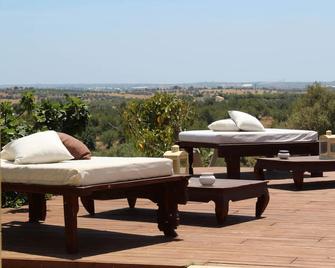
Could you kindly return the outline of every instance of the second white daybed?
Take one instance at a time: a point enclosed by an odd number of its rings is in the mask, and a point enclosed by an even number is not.
[[[179,140],[178,144],[189,153],[189,172],[193,175],[193,170],[192,166],[193,160],[193,148],[212,148],[217,149],[219,157],[224,157],[227,165],[227,178],[240,178],[240,157],[245,156],[272,156],[277,154],[279,150],[289,150],[291,154],[297,154],[318,155],[319,151],[318,144],[318,132],[307,130],[281,129],[274,129],[268,128],[263,131],[224,131],[198,130],[184,131],[179,133]]]

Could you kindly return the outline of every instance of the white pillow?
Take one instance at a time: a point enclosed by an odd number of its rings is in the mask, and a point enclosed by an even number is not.
[[[238,111],[228,111],[229,114],[231,118],[236,124],[239,129],[246,131],[265,131],[264,127],[260,121],[258,119],[251,115],[250,114]]]
[[[4,146],[2,151],[0,153],[0,158],[6,160],[13,161],[15,160],[15,156],[12,151],[8,149],[11,145],[13,142],[13,141],[9,143]]]
[[[209,125],[208,124],[208,128],[214,131],[238,131],[240,130],[232,119],[223,119],[214,122]]]
[[[14,161],[15,164],[47,163],[56,162],[73,159],[73,157],[66,148],[61,141],[58,135],[55,131],[43,131],[45,132],[40,132],[20,138],[9,143],[4,147],[1,153],[1,157],[4,159]]]

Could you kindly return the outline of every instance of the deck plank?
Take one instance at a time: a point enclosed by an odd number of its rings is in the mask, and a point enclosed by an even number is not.
[[[270,202],[261,219],[254,219],[255,198],[231,203],[227,223],[223,226],[216,226],[213,203],[202,203],[190,202],[184,206],[180,206],[181,216],[181,224],[177,230],[179,237],[175,239],[166,239],[158,229],[156,222],[156,205],[147,200],[139,200],[135,209],[127,209],[127,200],[96,201],[96,217],[89,216],[81,206],[78,218],[80,253],[73,255],[66,254],[64,247],[64,228],[62,197],[55,197],[47,202],[48,216],[43,224],[28,224],[28,212],[26,206],[19,209],[2,209],[2,234],[3,242],[2,255],[4,267],[83,267],[87,268],[122,267],[183,267],[193,264],[220,267],[310,267],[335,267],[335,217],[333,200],[335,200],[335,172],[327,172],[323,178],[307,178],[303,191],[296,191],[291,179],[272,179],[269,184]]]

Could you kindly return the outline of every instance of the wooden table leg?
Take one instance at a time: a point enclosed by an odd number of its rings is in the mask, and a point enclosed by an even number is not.
[[[303,187],[303,183],[304,177],[303,179],[304,171],[293,171],[293,178],[295,186],[297,190],[301,190]]]
[[[95,210],[94,199],[88,196],[81,196],[80,198],[83,205],[86,210],[91,216],[95,215]]]
[[[227,178],[230,179],[239,179],[240,177],[240,158],[239,156],[235,156],[231,155],[229,156],[224,156],[226,164],[227,172]]]
[[[137,198],[135,197],[128,197],[127,199],[129,207],[132,208],[134,208],[136,204]]]
[[[263,168],[260,167],[257,161],[256,164],[254,168],[254,173],[257,179],[262,179],[263,181],[264,177],[264,172]]]
[[[323,177],[323,172],[322,171],[320,172],[311,172],[311,177]]]
[[[221,225],[223,224],[228,214],[229,208],[229,200],[227,200],[223,198],[219,198],[215,200],[214,199],[215,207],[215,213],[218,224]]]
[[[193,171],[194,173],[193,168],[193,147],[185,147],[184,149],[188,154],[189,171],[189,174],[193,175],[194,174]]]
[[[46,217],[46,203],[45,194],[35,193],[28,193],[29,214],[29,222],[35,222],[44,221]]]
[[[157,201],[158,209],[157,217],[159,230],[163,231],[165,236],[170,237],[176,237],[177,235],[176,231],[175,230],[179,224],[178,205],[176,200],[178,200],[173,197],[173,190],[168,188],[171,186],[167,186],[165,187],[161,187],[164,188],[160,197]]]
[[[77,215],[79,208],[78,200],[78,196],[74,195],[66,194],[64,195],[63,196],[64,216],[65,226],[65,232],[66,248],[68,253],[77,253],[78,249],[77,228]]]
[[[259,197],[258,198],[256,204],[256,217],[259,218],[260,218],[262,214],[265,210],[269,202],[269,198],[270,199],[268,190],[266,187],[264,194]]]

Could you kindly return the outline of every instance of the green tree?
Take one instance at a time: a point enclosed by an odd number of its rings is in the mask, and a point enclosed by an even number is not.
[[[24,92],[20,101],[17,105],[6,101],[0,103],[0,124],[1,146],[3,146],[12,140],[38,131],[47,129],[64,132],[73,135],[79,135],[85,130],[89,119],[89,113],[86,104],[81,101],[81,99],[68,96],[66,94],[64,102],[52,102],[48,100],[44,100],[40,103],[36,102],[33,92]],[[2,206],[20,206],[26,202],[25,196],[12,191],[11,193],[4,193],[2,196]]]
[[[192,121],[194,117],[194,110],[193,105],[191,102],[181,98],[174,94],[162,93],[157,93],[152,97],[143,101],[130,101],[124,109],[122,115],[126,133],[128,140],[134,143],[136,147],[145,155],[150,156],[161,156],[163,152],[170,148],[178,138],[178,133],[189,125]]]
[[[36,105],[36,107],[33,113],[34,124],[34,128],[38,130],[43,128],[52,129],[58,131],[64,132],[71,135],[78,135],[82,133],[86,129],[90,115],[88,109],[87,105],[79,98],[70,96],[65,93],[65,101],[61,102],[51,101],[47,99],[43,100],[40,105]]]
[[[20,114],[16,112],[12,103],[5,101],[0,103],[0,131],[1,143],[1,147],[3,146],[12,140],[26,135],[32,132],[32,125],[26,120],[25,120],[21,110]]]
[[[291,117],[288,121],[288,126],[291,128],[305,129],[314,130],[319,132],[319,134],[323,134],[327,129],[334,130],[335,128],[335,93],[323,87],[318,83],[316,83],[308,87],[307,93],[301,96],[293,105],[293,109]]]

